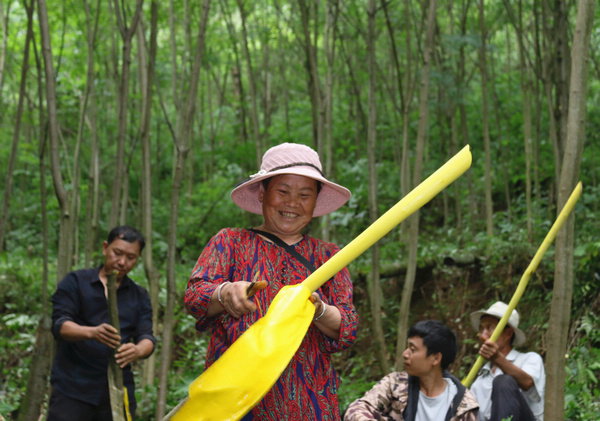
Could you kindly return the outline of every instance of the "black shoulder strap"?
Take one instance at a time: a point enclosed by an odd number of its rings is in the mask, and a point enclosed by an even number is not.
[[[305,266],[311,273],[315,271],[315,267],[303,256],[293,247],[289,245],[275,235],[267,232],[250,228],[249,230],[268,238],[274,243],[283,248],[288,253]]]
[[[445,370],[443,373],[443,377],[449,378],[457,387],[457,392],[453,400],[451,407],[449,408],[444,421],[448,421],[455,416],[459,406],[465,394],[466,388],[457,378]]]
[[[403,419],[406,421],[414,421],[416,418],[419,396],[420,387],[418,377],[408,375],[408,391],[407,404],[403,412]]]

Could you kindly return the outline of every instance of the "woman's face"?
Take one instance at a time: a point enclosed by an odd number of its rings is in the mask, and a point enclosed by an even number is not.
[[[259,192],[259,199],[262,203],[264,222],[264,228],[282,238],[286,237],[290,238],[299,236],[302,230],[311,220],[316,205],[317,195],[317,182],[313,179],[302,176],[285,174],[272,177],[265,192],[262,186]]]

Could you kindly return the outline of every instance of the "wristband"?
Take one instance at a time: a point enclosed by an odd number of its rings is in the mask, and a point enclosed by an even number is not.
[[[219,303],[224,307],[224,304],[221,297],[221,290],[225,284],[230,284],[230,282],[224,282],[219,285],[217,289],[217,294]]]
[[[325,313],[327,309],[327,305],[324,301],[323,303],[322,301],[323,309],[321,313],[318,317],[314,318],[314,321],[317,321],[322,318]]]

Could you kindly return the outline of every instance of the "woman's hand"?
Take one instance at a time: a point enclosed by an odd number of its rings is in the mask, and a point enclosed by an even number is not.
[[[340,336],[341,318],[341,314],[336,306],[326,304],[316,292],[311,294],[310,300],[315,306],[315,315],[313,321],[314,325],[322,332],[329,337],[337,340]]]
[[[253,282],[239,281],[234,283],[228,282],[220,286],[220,293],[216,291],[218,301],[222,308],[223,308],[233,317],[237,319],[250,312],[256,311],[257,307],[250,298],[259,291],[267,287],[267,282],[263,281]]]

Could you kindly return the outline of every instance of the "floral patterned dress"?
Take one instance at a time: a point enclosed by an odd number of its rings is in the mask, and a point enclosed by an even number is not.
[[[250,230],[235,228],[222,229],[212,238],[200,256],[194,268],[185,293],[185,307],[197,319],[196,326],[197,331],[210,330],[212,334],[206,357],[205,368],[214,363],[249,326],[265,314],[271,302],[283,286],[301,283],[311,272],[282,248],[265,240]],[[338,308],[341,314],[340,338],[336,340],[329,338],[312,324],[294,357],[275,384],[258,405],[249,412],[243,420],[340,420],[337,392],[339,380],[330,360],[330,354],[348,348],[356,339],[358,316],[352,302],[352,285],[348,271],[345,267],[317,291],[325,302]],[[207,318],[207,311],[213,291],[223,282],[252,281],[256,272],[260,272],[259,279],[269,282],[267,288],[258,292],[253,298],[258,310],[235,319],[225,311],[212,318]],[[333,244],[306,236],[293,247],[317,268],[340,250]]]

